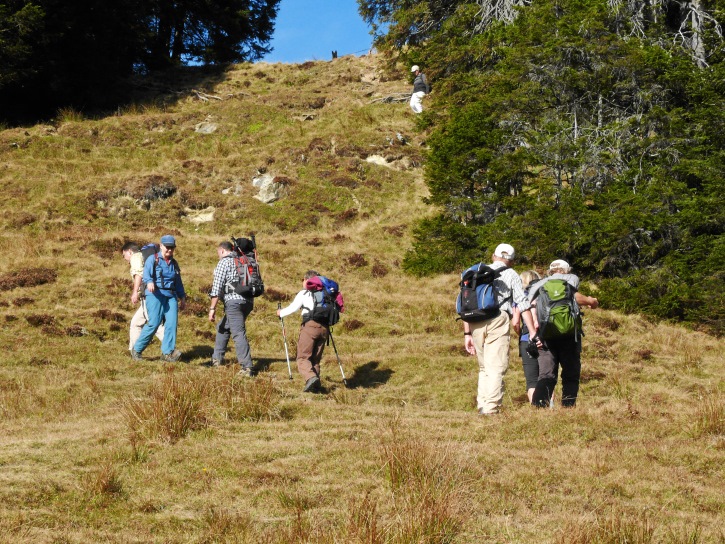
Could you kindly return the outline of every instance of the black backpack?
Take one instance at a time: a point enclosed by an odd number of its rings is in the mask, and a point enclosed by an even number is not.
[[[264,293],[264,285],[261,274],[259,265],[256,258],[256,242],[253,235],[251,239],[243,238],[232,238],[234,249],[234,263],[237,276],[230,284],[235,293],[246,298],[250,297],[258,297]]]
[[[500,312],[497,292],[494,285],[494,281],[507,267],[494,269],[487,265],[480,263],[468,268],[461,274],[460,291],[456,301],[456,310],[461,320],[468,322],[482,321],[497,316]]]
[[[312,308],[305,320],[312,320],[326,326],[332,326],[339,322],[340,314],[343,310],[337,301],[339,292],[339,286],[337,282],[326,277],[317,275],[315,278],[310,278],[307,283],[307,287],[312,295],[314,303]]]

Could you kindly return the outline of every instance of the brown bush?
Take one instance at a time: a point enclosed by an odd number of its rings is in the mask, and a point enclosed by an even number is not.
[[[336,242],[341,242],[349,239],[348,238],[346,235],[341,234],[337,233],[339,234],[335,234],[332,239]]]
[[[354,189],[358,187],[358,183],[353,179],[349,177],[339,177],[331,181],[332,185],[339,187],[343,187],[351,189]]]
[[[321,239],[317,237],[316,237],[306,241],[307,245],[314,247],[318,247],[322,245],[323,245],[323,243]]]
[[[120,253],[121,248],[125,243],[123,239],[118,237],[115,237],[111,239],[92,240],[87,246],[85,244],[80,250],[85,251],[89,249],[103,259],[112,259]]]
[[[393,236],[398,237],[402,236],[406,229],[407,229],[407,225],[401,224],[393,226],[383,227],[383,231]]]
[[[10,304],[6,301],[0,301],[0,307],[9,307]]]
[[[0,291],[4,291],[14,289],[18,287],[31,287],[55,282],[57,278],[57,273],[55,270],[43,268],[32,268],[16,272],[10,272],[0,276]]]
[[[206,317],[208,310],[208,306],[206,303],[194,298],[187,298],[186,307],[184,311],[185,313],[189,313],[197,317]]]
[[[25,212],[21,212],[14,215],[10,221],[9,225],[14,229],[18,229],[31,224],[35,223],[37,220],[36,216]]]
[[[52,359],[46,358],[34,357],[29,360],[27,364],[30,366],[50,366],[53,364],[51,360]]]
[[[354,253],[345,259],[345,262],[352,267],[357,268],[363,267],[368,265],[368,262],[363,254]]]
[[[261,71],[256,71],[252,74],[254,78],[261,79],[267,76],[265,72],[260,70]]]
[[[264,296],[268,299],[274,302],[280,302],[288,300],[291,298],[288,294],[281,292],[271,288],[265,288]]]
[[[356,209],[351,208],[351,209],[346,210],[337,215],[336,222],[341,223],[347,222],[357,217],[358,213]]]
[[[123,314],[106,309],[100,309],[91,314],[93,318],[94,317],[104,320],[115,322],[124,322],[127,320]]]
[[[350,332],[362,328],[365,324],[361,321],[354,319],[348,321],[344,321],[342,325],[343,330]]]
[[[44,325],[40,328],[42,333],[48,336],[63,336],[65,332],[61,328],[54,324],[52,325]]]
[[[205,340],[212,341],[216,340],[215,339],[215,335],[213,332],[206,330],[195,330],[195,335]]]
[[[88,334],[87,330],[79,324],[75,324],[65,329],[65,335],[72,337],[80,337]]]
[[[375,263],[372,268],[371,275],[376,278],[381,278],[385,276],[389,273],[389,269],[384,265],[380,263]]]
[[[12,301],[13,306],[20,307],[30,304],[34,303],[36,301],[35,300],[29,297],[20,297]]]
[[[18,317],[14,315],[10,314],[7,314],[5,317],[5,321],[8,322],[18,321]]]
[[[634,352],[635,355],[638,359],[643,360],[651,360],[654,353],[652,350],[644,348],[645,349],[639,349]]]
[[[326,98],[324,97],[319,97],[314,100],[307,105],[311,109],[320,109],[324,107],[326,102]]]
[[[33,315],[26,316],[26,320],[31,326],[35,327],[51,325],[55,324],[55,317],[45,314],[31,314]]]
[[[611,331],[615,331],[619,329],[620,325],[618,321],[613,318],[607,317],[600,317],[596,322],[595,326],[603,328]]]
[[[116,332],[121,330],[121,325],[117,323],[113,323],[109,325],[109,330],[113,332]]]
[[[314,137],[310,142],[307,147],[307,152],[318,151],[325,151],[329,150],[330,146],[326,141],[319,137]]]
[[[305,70],[309,69],[315,66],[315,62],[313,61],[306,61],[299,65],[299,67],[300,69]]]

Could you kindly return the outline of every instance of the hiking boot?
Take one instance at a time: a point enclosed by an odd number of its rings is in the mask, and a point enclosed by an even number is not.
[[[250,368],[242,367],[238,373],[237,374],[238,377],[242,377],[251,378],[252,376],[252,369]]]
[[[131,359],[135,361],[139,361],[143,360],[141,353],[135,351],[134,349],[130,350]]]
[[[307,380],[302,392],[316,392],[319,388],[320,384],[320,380],[318,376],[313,376]]]
[[[478,414],[484,416],[492,416],[499,415],[500,413],[500,411],[496,410],[489,412],[484,412],[483,409],[478,409]]]
[[[212,358],[211,362],[211,366],[214,367],[218,367],[222,365],[222,361],[221,361],[218,359],[216,359]]]
[[[168,354],[162,354],[161,359],[164,362],[176,362],[180,359],[182,354],[180,350],[176,349],[175,350]]]

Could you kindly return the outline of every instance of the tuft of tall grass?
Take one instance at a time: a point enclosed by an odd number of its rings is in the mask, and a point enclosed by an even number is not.
[[[56,117],[56,122],[61,123],[81,122],[85,119],[83,113],[76,110],[70,107],[65,107],[58,110]]]
[[[210,397],[215,398],[215,405],[221,410],[223,418],[239,421],[255,421],[279,419],[280,415],[279,405],[281,396],[271,377],[259,376],[252,380],[242,377],[238,377],[236,365],[230,366],[208,376]]]
[[[693,419],[692,432],[693,436],[698,437],[709,435],[725,435],[725,399],[722,394],[714,393],[703,398],[697,402],[695,415]]]
[[[90,472],[84,477],[83,484],[83,488],[89,497],[93,499],[105,499],[118,497],[122,495],[124,491],[123,484],[117,468],[110,459],[98,465],[92,472]]]
[[[597,517],[592,520],[573,520],[566,524],[562,531],[556,536],[555,544],[650,544],[656,541],[654,528],[647,514],[643,513],[635,517],[624,515],[620,512],[612,512],[609,516],[603,519]]]
[[[122,408],[132,442],[136,442],[140,436],[156,438],[173,443],[184,437],[192,430],[204,428],[208,422],[205,400],[207,385],[207,381],[194,379],[188,374],[179,374],[172,367],[168,367],[163,377],[151,386],[146,398],[130,398],[123,403]]]
[[[389,435],[381,441],[380,452],[393,496],[394,520],[387,528],[389,539],[385,542],[412,543],[428,543],[453,542],[462,529],[469,514],[467,497],[472,479],[468,476],[469,470],[467,464],[456,456],[453,448],[435,445],[421,438],[407,436],[396,419],[391,422]]]
[[[206,533],[199,542],[204,543],[225,543],[248,542],[249,533],[252,526],[252,520],[249,515],[232,511],[224,508],[210,508],[204,515],[204,522],[206,526]]]

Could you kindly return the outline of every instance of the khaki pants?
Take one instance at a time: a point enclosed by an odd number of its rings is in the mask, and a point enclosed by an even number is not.
[[[132,350],[141,333],[141,331],[148,320],[145,305],[145,299],[141,299],[139,307],[131,320],[130,327],[130,335],[129,350]],[[160,342],[163,342],[164,330],[164,324],[162,323],[155,333]]]
[[[328,328],[312,320],[305,322],[301,327],[297,347],[297,355],[296,359],[299,372],[305,382],[314,376],[320,376],[320,363],[327,340],[328,336]]]
[[[487,320],[470,324],[473,339],[477,354],[479,369],[477,404],[479,411],[483,413],[494,413],[499,411],[503,400],[504,388],[503,377],[507,371],[509,362],[510,318],[506,312],[502,311],[497,317]]]

